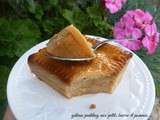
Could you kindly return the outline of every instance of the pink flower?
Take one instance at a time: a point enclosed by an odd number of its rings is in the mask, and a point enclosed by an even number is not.
[[[142,48],[143,46],[147,49],[149,54],[153,54],[155,52],[159,42],[159,33],[157,32],[157,28],[155,22],[154,24],[153,18],[150,13],[142,11],[143,10],[138,9],[137,10],[133,10],[127,11],[127,13],[123,15],[119,22],[116,23],[114,29],[114,36],[117,40],[116,41],[128,48],[132,50],[138,50]],[[128,40],[129,39],[131,40]]]
[[[152,36],[157,32],[157,28],[155,23],[154,23],[150,25],[147,25],[144,30],[146,34],[146,35],[151,36]]]
[[[151,25],[146,26],[145,31],[146,35],[143,39],[142,42],[145,48],[147,48],[149,54],[151,54],[155,53],[157,47],[159,42],[159,33],[157,32],[157,28],[155,23],[154,23]]]
[[[142,48],[142,44],[140,40],[134,41],[126,41],[128,40],[120,41],[120,40],[116,42],[119,42],[121,44],[122,44],[126,47],[131,49],[132,50],[138,50]]]
[[[139,40],[142,36],[142,33],[140,29],[134,28],[128,28],[130,27],[126,28],[122,30],[116,29],[114,32],[114,34],[118,35],[116,37],[117,40],[116,41],[128,48],[132,50],[137,50],[141,49],[142,45],[141,41]],[[130,39],[133,41],[126,40],[124,39]]]
[[[133,12],[135,22],[136,22],[137,27],[139,27],[143,29],[147,24],[151,24],[152,22],[153,17],[152,17],[150,13],[142,11],[143,10],[138,9]]]
[[[103,1],[105,8],[109,9],[110,13],[113,13],[111,14],[118,12],[122,7],[122,3],[124,3],[128,0],[103,0]]]

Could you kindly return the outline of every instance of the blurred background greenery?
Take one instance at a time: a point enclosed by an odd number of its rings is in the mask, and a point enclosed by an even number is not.
[[[0,0],[0,119],[2,118],[7,101],[6,94],[6,86],[9,73],[14,64],[23,53],[30,48],[36,44],[49,38],[67,25],[72,24],[79,28],[82,33],[89,34],[97,35],[109,38],[113,37],[112,36],[112,30],[115,22],[118,21],[121,16],[128,10],[133,9],[137,9],[137,8],[149,11],[153,15],[156,22],[158,26],[160,32],[160,0],[130,0],[124,5],[123,9],[116,14],[110,14],[105,10],[103,8],[100,0]],[[158,98],[160,95],[160,46],[157,50],[156,54],[151,56],[147,55],[144,49],[136,52],[148,66],[154,78],[156,86],[157,94]]]

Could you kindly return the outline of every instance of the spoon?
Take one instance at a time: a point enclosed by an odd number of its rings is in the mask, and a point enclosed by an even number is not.
[[[53,59],[67,61],[88,61],[93,59],[96,57],[91,57],[85,58],[87,57],[83,58],[70,58],[64,57],[54,56],[47,54],[46,55],[47,57]],[[94,52],[101,46],[106,43],[110,41],[114,41],[118,39],[104,39],[103,41],[99,41],[97,40],[95,45],[92,46],[92,48]],[[126,40],[133,41],[133,39],[124,39]],[[124,40],[123,38],[122,40]]]

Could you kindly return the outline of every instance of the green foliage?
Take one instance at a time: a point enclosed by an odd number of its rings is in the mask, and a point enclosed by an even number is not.
[[[4,117],[3,116],[4,111],[6,102],[6,91],[7,85],[6,87],[7,83],[7,80],[6,79],[8,78],[9,72],[10,71],[8,67],[3,65],[0,65],[0,112],[1,110],[0,114],[0,118]]]
[[[58,0],[49,0],[49,5],[50,3],[53,7],[54,6],[58,5]]]
[[[7,84],[6,78],[8,78],[9,72],[9,68],[3,65],[0,65],[0,74],[1,72],[0,79],[0,89],[1,93],[0,96],[0,100],[4,100],[6,97],[6,82]]]
[[[27,10],[32,14],[33,14],[36,19],[41,20],[44,13],[43,12],[42,6],[39,4],[35,2],[33,1],[35,0],[29,0],[26,5]]]
[[[8,20],[4,18],[0,18],[0,46],[1,44],[0,56],[5,56],[5,55],[9,57],[20,56],[28,49],[32,46],[37,43],[37,40],[40,39],[40,35],[41,35],[40,31],[37,25],[35,24],[29,19],[22,20],[18,19],[12,20]]]

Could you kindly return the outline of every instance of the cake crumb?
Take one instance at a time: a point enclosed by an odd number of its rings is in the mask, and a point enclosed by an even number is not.
[[[96,108],[96,104],[91,104],[89,108],[91,109],[95,109]]]

